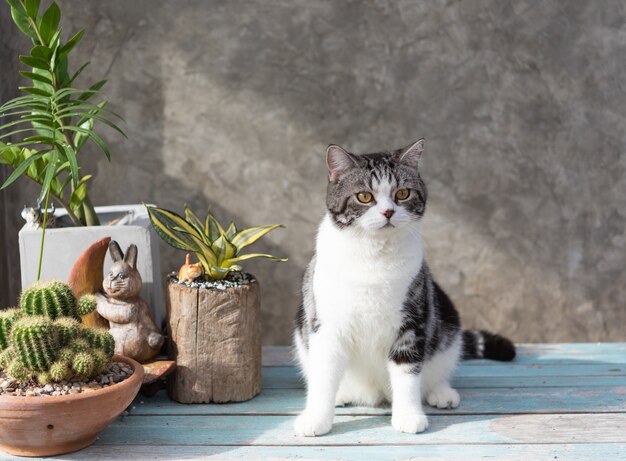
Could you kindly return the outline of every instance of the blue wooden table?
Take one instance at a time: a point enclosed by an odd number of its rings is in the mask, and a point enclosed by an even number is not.
[[[425,433],[412,435],[396,432],[391,428],[389,408],[338,407],[332,433],[316,438],[295,438],[292,428],[293,420],[304,404],[304,390],[288,348],[270,347],[264,349],[263,392],[253,400],[237,404],[205,405],[183,405],[170,401],[164,391],[153,398],[137,398],[128,416],[121,417],[103,432],[95,445],[63,459],[225,459],[340,459],[345,460],[438,459],[451,461],[479,459],[534,460],[626,460],[626,343],[560,344],[520,345],[517,359],[511,363],[499,363],[480,360],[465,362],[457,370],[454,382],[462,397],[461,404],[456,410],[439,410],[427,407],[431,425]]]

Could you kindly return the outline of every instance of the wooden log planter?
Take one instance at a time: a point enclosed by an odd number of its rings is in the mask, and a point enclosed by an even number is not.
[[[260,318],[260,287],[255,278],[249,283],[223,290],[213,288],[193,287],[178,283],[174,278],[169,278],[167,284],[167,324],[169,340],[168,352],[170,359],[177,361],[177,370],[168,378],[168,391],[170,398],[181,403],[237,402],[251,399],[261,391],[261,341]]]

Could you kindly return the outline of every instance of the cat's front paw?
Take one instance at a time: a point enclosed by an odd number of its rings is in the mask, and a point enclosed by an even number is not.
[[[323,435],[329,432],[332,426],[333,416],[319,415],[308,412],[305,411],[297,417],[294,424],[294,428],[296,436],[301,436],[310,437]]]
[[[396,412],[392,414],[392,427],[400,432],[411,433],[419,433],[425,431],[428,427],[427,415],[412,412],[402,413]]]
[[[460,402],[460,396],[456,390],[448,386],[441,386],[436,389],[430,392],[427,396],[426,400],[428,404],[434,407],[442,409],[453,409],[458,407]]]

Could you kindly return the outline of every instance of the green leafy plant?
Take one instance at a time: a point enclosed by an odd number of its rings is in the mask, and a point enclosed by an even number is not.
[[[185,218],[174,212],[153,206],[147,206],[148,213],[152,224],[157,233],[166,243],[175,248],[194,253],[202,266],[205,278],[212,280],[222,280],[232,271],[238,271],[242,269],[238,264],[242,261],[258,257],[276,261],[286,261],[287,259],[275,257],[271,255],[258,253],[240,254],[244,248],[254,243],[273,230],[283,226],[279,224],[253,227],[239,231],[233,222],[225,230],[220,224],[210,213],[202,220],[185,206]]]
[[[107,80],[98,81],[85,90],[73,86],[76,79],[89,63],[82,64],[72,75],[69,71],[68,56],[84,35],[84,29],[62,42],[60,23],[61,13],[57,4],[53,1],[43,14],[39,15],[40,0],[8,0],[13,20],[21,32],[30,38],[33,44],[29,54],[20,56],[20,61],[31,69],[19,73],[30,81],[30,85],[18,87],[24,95],[11,100],[0,106],[0,119],[5,119],[5,123],[0,126],[0,164],[7,164],[15,169],[0,188],[6,188],[21,176],[25,176],[39,184],[42,188],[37,201],[38,206],[44,205],[44,228],[40,253],[40,267],[49,203],[51,198],[65,208],[74,225],[98,225],[99,221],[88,194],[87,185],[92,176],[88,174],[83,174],[79,165],[79,153],[88,140],[94,143],[110,161],[110,152],[106,142],[93,128],[98,121],[125,136],[124,132],[110,119],[120,117],[106,108],[107,101],[93,102]],[[15,136],[20,138],[18,142],[10,142]]]
[[[80,301],[73,295],[69,286],[63,282],[57,281],[37,282],[20,296],[19,308],[8,311],[0,317],[0,369],[5,369],[10,376],[19,381],[24,381],[34,378],[41,384],[65,380],[75,377],[87,378],[96,376],[109,364],[114,353],[114,339],[108,331],[104,329],[82,327],[79,321],[80,316],[93,311],[96,307],[95,297],[89,295],[82,297]]]

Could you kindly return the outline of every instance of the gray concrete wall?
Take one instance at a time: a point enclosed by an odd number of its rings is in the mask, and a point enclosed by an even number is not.
[[[125,117],[129,141],[107,133],[114,157],[110,165],[95,151],[83,154],[84,166],[97,174],[92,193],[95,204],[150,202],[180,210],[185,202],[200,211],[211,205],[219,217],[244,226],[277,222],[287,225],[256,248],[291,258],[287,264],[260,262],[246,266],[263,282],[264,343],[284,344],[290,341],[291,321],[296,307],[301,273],[312,251],[316,225],[323,212],[326,176],[323,156],[326,144],[337,143],[357,152],[400,147],[422,136],[428,138],[424,169],[431,199],[424,228],[428,259],[438,279],[456,301],[466,325],[499,330],[519,341],[592,341],[625,339],[626,309],[626,168],[625,13],[623,2],[445,1],[440,2],[242,1],[107,1],[60,2],[65,30],[89,29],[73,60],[93,62],[85,73],[88,82],[106,75],[111,106]],[[22,45],[7,24],[8,7],[2,3],[2,82],[14,85],[17,62],[15,48]],[[25,193],[21,184],[9,193],[21,196],[5,205],[5,250],[15,265],[16,223]],[[163,246],[164,272],[181,264],[183,255]]]

